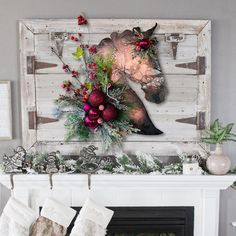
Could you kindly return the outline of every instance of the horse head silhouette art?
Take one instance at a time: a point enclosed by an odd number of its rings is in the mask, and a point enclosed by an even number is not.
[[[126,84],[126,89],[123,98],[133,105],[128,114],[131,121],[135,127],[139,129],[139,134],[148,135],[158,135],[164,133],[154,126],[143,103],[134,90],[128,85],[128,80],[130,80],[140,84],[142,89],[145,94],[145,99],[150,102],[158,104],[164,101],[167,93],[165,81],[163,76],[158,58],[156,52],[153,56],[148,55],[143,58],[138,54],[134,56],[135,34],[141,33],[144,38],[150,38],[153,34],[158,24],[146,31],[142,32],[140,28],[136,27],[131,30],[126,30],[121,33],[115,32],[111,33],[110,38],[104,38],[98,45],[98,53],[104,56],[112,53],[114,60],[112,71],[111,79],[113,83],[122,84]]]

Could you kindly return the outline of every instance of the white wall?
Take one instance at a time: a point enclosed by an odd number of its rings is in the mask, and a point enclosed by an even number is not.
[[[21,143],[21,135],[19,73],[18,34],[18,29],[17,20],[24,18],[72,18],[77,16],[81,12],[85,12],[89,18],[156,18],[201,19],[209,19],[213,20],[212,59],[212,118],[219,118],[225,122],[236,122],[236,77],[235,73],[236,41],[236,0],[180,0],[176,1],[172,0],[86,0],[18,0],[0,0],[0,80],[9,80],[13,81],[13,119],[14,141],[4,141],[0,142],[0,155],[5,152],[8,152],[17,145]],[[220,236],[235,236],[236,230],[230,226],[230,222],[236,219],[236,192],[231,190],[222,193],[221,211]],[[230,144],[224,148],[231,157],[234,164],[236,164],[235,156],[236,152],[236,144]]]

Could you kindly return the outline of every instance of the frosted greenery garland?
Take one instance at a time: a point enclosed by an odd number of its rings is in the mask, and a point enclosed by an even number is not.
[[[130,156],[124,153],[117,153],[115,156],[115,163],[109,164],[97,172],[99,174],[155,174],[159,175],[176,174],[182,174],[182,160],[178,163],[174,163],[165,165],[159,158],[153,155],[137,151],[134,155]],[[26,162],[31,163],[31,167],[26,168],[26,173],[31,174],[46,174],[47,158],[50,153],[41,153],[37,152],[35,153],[28,153],[26,157]],[[57,173],[65,173],[69,174],[76,173],[82,173],[79,169],[80,163],[81,165],[81,161],[78,157],[78,160],[70,159],[65,159],[57,151],[57,165],[59,169]],[[3,171],[3,167],[1,164],[1,168]]]

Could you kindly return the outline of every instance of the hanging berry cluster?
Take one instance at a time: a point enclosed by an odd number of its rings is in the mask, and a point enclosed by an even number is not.
[[[78,25],[86,25],[88,22],[86,18],[83,16],[81,15],[77,17],[78,23]]]
[[[147,36],[146,36],[139,30],[134,30],[134,37],[135,45],[133,46],[134,56],[134,57],[137,55],[141,56],[141,58],[143,58],[147,56],[151,56],[151,57],[156,55],[157,54],[156,50],[156,46],[158,42],[156,37],[151,36],[153,35]]]

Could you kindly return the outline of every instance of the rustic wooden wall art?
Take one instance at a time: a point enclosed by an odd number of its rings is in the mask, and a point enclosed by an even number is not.
[[[202,132],[210,123],[210,111],[211,47],[211,22],[206,20],[179,20],[139,19],[91,19],[88,26],[78,26],[76,20],[24,20],[20,22],[20,44],[21,66],[23,143],[26,148],[33,146],[40,151],[52,151],[59,150],[65,154],[77,154],[86,143],[76,141],[64,142],[65,131],[64,121],[53,116],[53,112],[55,105],[54,101],[61,92],[60,86],[63,80],[70,79],[70,75],[65,74],[61,68],[61,62],[52,52],[50,48],[55,47],[62,58],[74,67],[76,63],[71,56],[77,46],[69,40],[70,35],[77,33],[82,33],[85,41],[87,40],[91,44],[97,44],[103,39],[110,36],[113,31],[121,32],[138,26],[142,29],[151,29],[157,22],[158,28],[154,31],[159,41],[158,48],[160,65],[169,90],[165,101],[159,104],[153,103],[145,99],[145,94],[139,83],[129,82],[132,88],[143,102],[152,121],[164,134],[147,136],[137,134],[129,136],[124,142],[123,150],[127,152],[137,150],[155,153],[161,155],[175,155],[178,147],[186,152],[201,149],[199,144]],[[99,145],[99,140],[93,140],[90,144]]]

